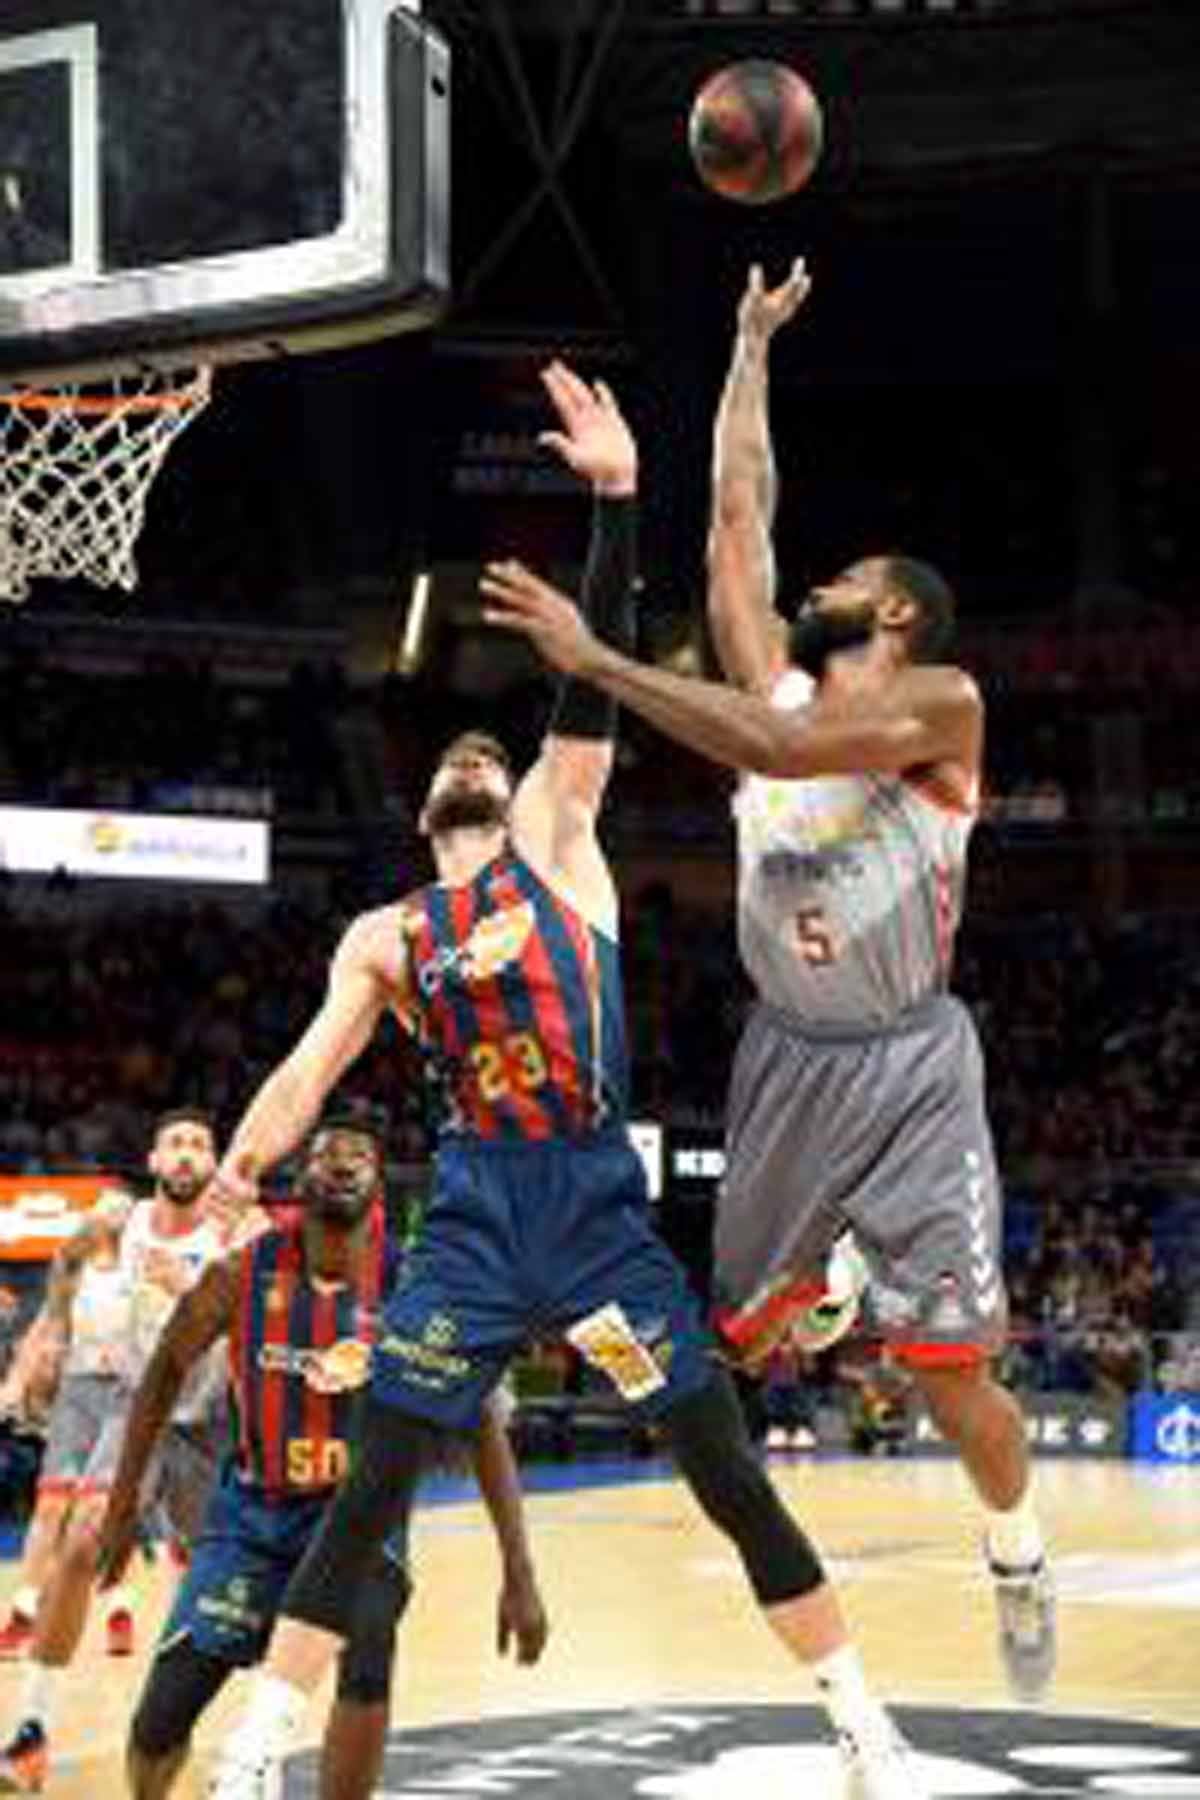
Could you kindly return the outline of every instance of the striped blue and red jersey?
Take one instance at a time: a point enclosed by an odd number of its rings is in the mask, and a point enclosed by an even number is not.
[[[239,1258],[236,1309],[230,1333],[230,1381],[234,1405],[235,1464],[240,1481],[275,1499],[310,1495],[331,1491],[348,1469],[354,1393],[366,1380],[370,1347],[377,1332],[381,1297],[393,1282],[398,1253],[389,1245],[382,1206],[374,1207],[369,1217],[366,1249],[353,1282],[324,1283],[308,1268],[302,1214],[298,1212],[247,1245]],[[342,1391],[324,1391],[324,1369],[346,1368],[347,1359],[360,1378]]]
[[[628,1066],[618,944],[591,924],[521,857],[508,851],[487,864],[469,884],[431,884],[406,900],[402,914],[409,993],[403,1021],[414,1033],[441,1087],[442,1135],[524,1142],[583,1135],[626,1118]]]

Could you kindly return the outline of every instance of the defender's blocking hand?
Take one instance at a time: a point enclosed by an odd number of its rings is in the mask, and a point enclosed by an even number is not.
[[[591,482],[598,493],[610,496],[631,495],[637,487],[637,444],[610,389],[601,381],[589,384],[558,359],[542,371],[542,381],[563,428],[540,433],[538,443],[556,452],[576,474]]]

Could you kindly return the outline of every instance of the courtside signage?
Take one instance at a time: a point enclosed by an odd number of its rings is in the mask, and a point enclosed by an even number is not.
[[[267,821],[207,817],[182,814],[147,814],[17,806],[0,808],[0,865],[13,872],[50,873],[60,869],[79,876],[264,885],[269,879],[270,830]]]
[[[1132,1454],[1137,1460],[1181,1464],[1200,1464],[1200,1393],[1167,1395],[1139,1394],[1132,1404]]]

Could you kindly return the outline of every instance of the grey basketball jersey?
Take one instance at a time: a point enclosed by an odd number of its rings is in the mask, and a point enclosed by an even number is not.
[[[947,984],[964,889],[967,845],[975,813],[912,778],[875,774],[788,780],[749,776],[735,798],[739,863],[738,932],[743,963],[763,999],[815,1023],[857,1026],[884,1025]],[[805,704],[813,685],[800,671],[790,671],[776,688],[773,703],[790,708]]]

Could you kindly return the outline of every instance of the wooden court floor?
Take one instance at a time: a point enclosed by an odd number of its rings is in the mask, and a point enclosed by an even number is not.
[[[492,1644],[497,1562],[488,1526],[477,1500],[430,1505],[420,1512],[413,1547],[417,1592],[406,1623],[394,1690],[394,1729],[608,1709],[735,1703],[812,1704],[810,1684],[769,1635],[749,1602],[736,1561],[668,1471],[637,1479],[528,1494],[529,1520],[553,1634],[541,1666],[527,1671],[498,1659]],[[979,1560],[973,1514],[957,1467],[943,1460],[848,1461],[774,1456],[770,1465],[790,1506],[807,1522],[830,1557],[870,1674],[882,1695],[904,1705],[982,1709],[1011,1707],[994,1649],[991,1595]],[[1038,1490],[1054,1547],[1060,1594],[1060,1666],[1051,1712],[1111,1716],[1200,1730],[1200,1471],[1102,1462],[1042,1462]],[[168,1577],[153,1569],[143,1578],[139,1653],[127,1663],[106,1659],[96,1619],[70,1676],[52,1736],[53,1762],[47,1792],[64,1800],[103,1800],[123,1793],[121,1738],[166,1598]],[[235,1681],[204,1723],[182,1795],[202,1794],[206,1754],[238,1699]],[[0,1692],[7,1718],[19,1695],[20,1665],[1,1665]],[[1173,1778],[1157,1793],[1200,1794],[1199,1776]],[[326,1703],[322,1694],[311,1715],[309,1737],[318,1737]],[[15,1565],[6,1566],[3,1592],[15,1583]]]

